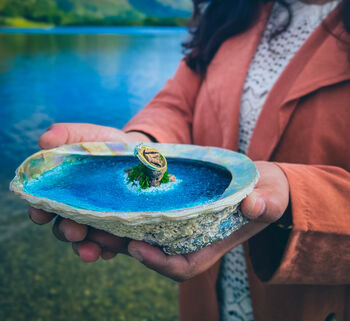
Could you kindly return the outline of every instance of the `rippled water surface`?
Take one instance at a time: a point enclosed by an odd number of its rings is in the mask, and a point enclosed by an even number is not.
[[[103,125],[121,127],[151,99],[173,73],[181,57],[180,43],[185,37],[184,29],[168,28],[63,28],[46,30],[0,30],[0,145],[1,149],[0,166],[0,208],[0,320],[69,320],[104,320],[177,320],[175,284],[145,269],[130,259],[123,257],[110,261],[91,264],[83,264],[73,255],[69,246],[54,239],[48,226],[40,227],[31,224],[26,214],[26,206],[8,192],[8,185],[14,174],[15,169],[25,157],[38,150],[37,140],[49,125],[55,122],[91,122]]]

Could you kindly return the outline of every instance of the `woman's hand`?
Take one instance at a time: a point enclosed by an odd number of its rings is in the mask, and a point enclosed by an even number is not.
[[[131,255],[148,267],[160,273],[177,281],[183,281],[193,277],[203,272],[211,266],[232,248],[244,242],[281,217],[287,208],[289,201],[289,187],[287,179],[282,170],[275,163],[263,162],[255,162],[260,174],[260,178],[254,190],[242,203],[241,209],[246,217],[251,218],[250,222],[227,238],[197,252],[185,255],[168,256],[159,249],[144,242],[131,240],[114,236],[106,232],[87,227],[68,219],[57,218],[53,228],[54,233],[58,239],[68,242],[72,242],[74,251],[83,261],[90,262],[96,261],[100,257],[104,259],[110,259],[119,253]],[[125,134],[117,130],[93,125],[56,125],[48,132],[44,134],[40,140],[41,147],[53,147],[68,142],[99,140],[129,139]],[[38,224],[45,224],[52,220],[55,215],[31,208],[30,213],[31,219]],[[82,126],[80,131],[73,126]],[[67,126],[64,130],[61,126]]]
[[[191,278],[203,272],[210,267],[226,253],[234,247],[244,242],[281,217],[286,210],[289,202],[289,185],[286,177],[282,170],[275,163],[265,162],[255,162],[260,174],[260,178],[254,190],[242,203],[241,208],[245,216],[252,220],[240,229],[225,239],[194,253],[185,255],[167,256],[161,250],[143,242],[137,241],[131,241],[128,245],[128,253],[148,267],[156,271],[177,281],[183,281]]]
[[[65,144],[72,144],[82,142],[100,142],[113,141],[129,143],[130,142],[151,142],[150,138],[146,135],[139,132],[133,132],[125,133],[122,131],[115,128],[91,124],[79,123],[59,123],[51,125],[49,128],[39,139],[39,146],[43,149],[50,149]]]
[[[115,256],[117,252],[127,253],[123,248],[127,240],[115,237],[107,233],[88,228],[86,225],[82,225],[68,219],[57,217],[53,227],[53,232],[60,241],[73,242],[73,248],[77,254],[79,252],[83,260],[88,262],[97,260],[100,256],[105,259],[109,259]],[[129,142],[151,142],[149,137],[139,132],[133,132],[125,133],[115,128],[88,124],[59,123],[51,126],[39,139],[39,146],[44,149],[53,148],[65,144],[70,144],[82,142],[92,142],[115,141],[128,143]],[[29,215],[33,222],[40,225],[49,223],[57,215],[49,213],[30,207],[29,210]],[[109,247],[113,247],[113,252],[109,251]]]

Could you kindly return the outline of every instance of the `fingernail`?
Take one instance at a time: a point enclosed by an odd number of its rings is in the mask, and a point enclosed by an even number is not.
[[[266,208],[266,204],[264,200],[265,199],[259,198],[256,201],[256,202],[260,202],[259,207],[260,205],[260,211],[258,212],[258,216],[262,215],[265,212]]]
[[[250,201],[251,206],[249,206],[249,210],[248,208],[246,215],[248,216],[252,216],[250,215],[254,212],[254,208],[258,198],[257,199],[257,195],[254,191],[250,196],[251,202]]]
[[[136,259],[141,262],[143,261],[143,258],[141,254],[138,250],[138,249],[133,246],[134,245],[129,245],[128,250],[129,254]]]
[[[266,209],[266,204],[263,198],[259,197],[259,195],[258,194],[253,192],[250,197],[251,199],[250,203],[251,205],[247,211],[246,215],[249,217],[258,217],[264,213]]]

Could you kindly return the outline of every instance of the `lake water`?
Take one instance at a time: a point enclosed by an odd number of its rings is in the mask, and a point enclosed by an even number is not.
[[[27,156],[38,150],[37,140],[50,124],[57,122],[88,122],[120,128],[150,100],[174,72],[181,57],[181,42],[187,37],[183,28],[58,28],[45,30],[37,29],[26,30],[0,29],[0,145],[1,149],[0,166],[0,251],[0,320],[66,320],[67,315],[71,316],[70,320],[145,320],[176,320],[176,293],[175,284],[143,268],[128,258],[92,264],[81,263],[71,252],[67,245],[54,240],[48,227],[38,227],[30,223],[26,215],[26,206],[8,193],[8,185],[16,168]]]

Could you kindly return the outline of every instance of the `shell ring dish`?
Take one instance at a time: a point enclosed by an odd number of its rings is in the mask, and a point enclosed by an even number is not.
[[[248,222],[239,209],[240,202],[252,191],[259,178],[259,174],[253,162],[245,155],[221,148],[191,145],[147,143],[147,146],[135,143],[103,142],[89,142],[62,146],[48,150],[43,150],[27,158],[16,171],[16,175],[10,185],[10,190],[36,208],[45,210],[121,237],[144,241],[159,247],[166,253],[171,255],[191,253],[220,240],[228,236]]]

